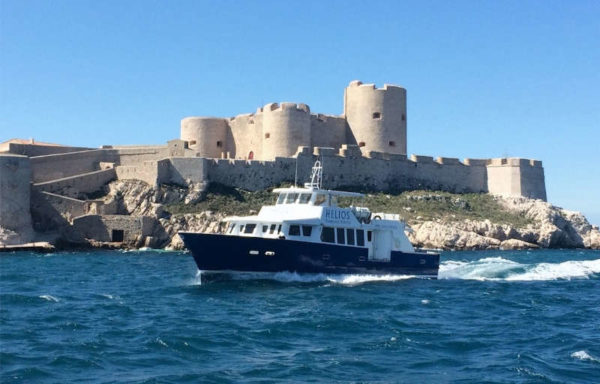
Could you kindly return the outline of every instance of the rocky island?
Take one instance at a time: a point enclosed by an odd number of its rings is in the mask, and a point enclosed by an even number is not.
[[[226,215],[246,215],[274,201],[268,190],[283,184],[307,179],[316,158],[324,163],[323,185],[330,189],[350,189],[367,193],[365,205],[375,211],[398,213],[406,220],[409,238],[416,247],[446,249],[600,248],[600,232],[579,213],[557,207],[547,202],[544,172],[541,160],[517,158],[460,159],[407,154],[407,126],[406,89],[392,85],[377,86],[353,80],[345,90],[343,115],[313,114],[305,103],[269,103],[255,112],[227,118],[189,117],[182,119],[179,138],[168,141],[165,145],[120,146],[106,145],[99,148],[75,147],[15,139],[0,144],[0,247],[23,246],[32,242],[45,242],[64,247],[141,247],[181,249],[182,244],[176,233],[181,230],[221,232],[220,222]]]

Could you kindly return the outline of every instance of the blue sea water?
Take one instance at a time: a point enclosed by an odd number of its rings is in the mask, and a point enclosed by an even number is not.
[[[45,254],[17,253],[0,255],[0,382],[101,383],[123,382],[142,383],[302,382],[443,383],[600,383],[600,251],[542,250],[528,251],[444,252],[438,281],[401,276],[340,276],[280,274],[199,275],[191,256],[185,253],[148,251],[142,252],[99,251]]]

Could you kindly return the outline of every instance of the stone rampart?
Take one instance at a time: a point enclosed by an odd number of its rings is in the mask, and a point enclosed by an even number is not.
[[[0,157],[0,227],[13,231],[20,235],[19,238],[15,238],[13,242],[28,242],[33,234],[30,210],[30,184],[31,172],[30,159],[24,156],[8,154],[2,154]]]
[[[74,152],[70,153],[39,156],[31,158],[32,176],[32,181],[35,183],[43,182],[95,171],[99,169],[99,163],[105,159],[105,150],[90,150],[88,151]]]
[[[86,239],[92,239],[104,242],[122,242],[131,244],[136,242],[141,238],[151,235],[156,225],[156,219],[145,216],[113,215],[86,215],[73,219],[73,230],[79,236]]]
[[[117,175],[114,168],[104,170],[100,170],[81,174],[74,176],[33,184],[34,189],[38,191],[43,191],[57,194],[74,198],[78,198],[83,194],[87,194],[100,191],[103,187],[111,181],[116,179]]]
[[[0,152],[10,152],[10,153],[22,155],[30,157],[73,152],[78,152],[88,150],[92,150],[92,148],[80,147],[75,147],[59,145],[28,144],[16,143],[6,143],[0,147]]]

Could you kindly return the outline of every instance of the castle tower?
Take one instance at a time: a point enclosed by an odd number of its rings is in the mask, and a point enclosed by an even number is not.
[[[216,158],[220,158],[222,153],[226,151],[227,127],[228,129],[227,120],[222,118],[198,117],[188,117],[181,120],[181,139],[188,142],[188,147],[197,152],[199,157]]]
[[[263,133],[262,158],[266,160],[272,160],[276,157],[291,157],[295,155],[299,146],[310,146],[311,142],[311,126],[310,109],[306,104],[286,103],[279,105],[273,102],[263,107],[260,111],[262,115]]]
[[[359,81],[352,81],[345,90],[344,105],[344,113],[351,132],[364,155],[371,151],[406,155],[407,132],[406,115],[406,90],[402,87],[387,85],[379,89],[373,84],[363,84]]]

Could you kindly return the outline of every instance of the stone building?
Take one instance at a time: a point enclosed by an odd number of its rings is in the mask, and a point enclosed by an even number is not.
[[[254,160],[273,160],[277,157],[291,157],[295,155],[299,146],[308,147],[324,147],[339,148],[343,145],[358,145],[366,156],[371,151],[385,153],[406,155],[407,145],[406,98],[406,89],[388,84],[379,89],[373,84],[363,84],[359,81],[354,81],[345,89],[344,102],[344,115],[338,116],[311,113],[310,109],[306,104],[288,103],[271,103],[259,108],[254,114],[244,114],[229,118],[199,117],[186,117],[181,122],[181,139],[188,142],[189,148],[197,153],[197,157],[218,158],[230,158]]]

